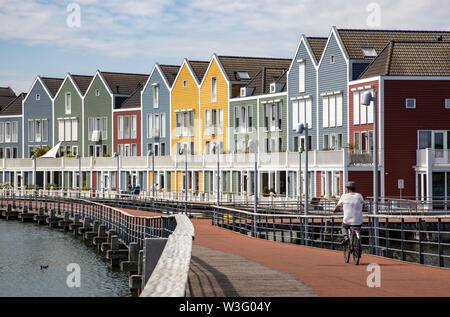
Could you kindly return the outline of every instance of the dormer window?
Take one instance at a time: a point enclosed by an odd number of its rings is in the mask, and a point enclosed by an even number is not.
[[[362,47],[361,49],[365,58],[373,58],[377,57],[377,53],[374,47]]]
[[[250,76],[248,72],[246,71],[238,71],[236,74],[238,78],[236,79],[241,80],[250,80]]]
[[[36,101],[39,101],[40,99],[40,94],[36,94]]]
[[[241,87],[240,90],[240,97],[246,97],[246,95],[247,89],[245,87]]]
[[[270,93],[275,93],[276,91],[276,84],[275,83],[271,83],[270,86]]]

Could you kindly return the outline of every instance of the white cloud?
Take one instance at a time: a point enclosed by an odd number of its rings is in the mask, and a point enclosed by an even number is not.
[[[81,52],[89,50],[100,56],[127,57],[139,56],[170,57],[210,56],[213,52],[239,55],[269,55],[290,56],[295,48],[300,34],[304,33],[311,36],[327,36],[332,25],[342,27],[367,28],[366,21],[367,16],[366,7],[371,1],[364,2],[355,0],[342,1],[308,0],[299,1],[285,0],[193,0],[189,1],[161,0],[144,1],[130,0],[125,1],[117,0],[73,0],[81,6],[81,28],[69,28],[66,23],[67,14],[66,6],[70,1],[64,3],[18,0],[5,0],[0,2],[0,40],[18,40],[30,45],[51,45]],[[382,28],[437,29],[450,29],[447,14],[449,6],[447,0],[424,1],[414,1],[402,0],[397,1],[379,0],[382,11]]]

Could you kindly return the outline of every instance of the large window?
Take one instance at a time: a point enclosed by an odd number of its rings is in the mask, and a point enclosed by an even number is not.
[[[343,98],[342,94],[337,94],[335,95],[323,96],[322,112],[323,116],[322,115],[323,121],[323,127],[339,127],[343,125]]]
[[[235,131],[239,133],[244,133],[251,132],[254,126],[253,115],[253,105],[247,106],[238,106],[234,108],[235,122]],[[223,110],[219,108],[219,135],[221,130],[223,130]]]
[[[374,120],[374,103],[372,100],[369,106],[362,105],[362,101],[366,93],[369,92],[373,93],[373,88],[368,90],[364,90],[358,91],[353,92],[353,125],[366,124],[373,124]]]
[[[155,113],[151,114],[147,114],[147,138],[164,137],[166,136],[166,114],[164,113]],[[179,131],[178,122],[177,124],[177,134]]]
[[[58,119],[58,131],[59,141],[77,141],[78,137],[78,121],[75,117],[74,119]]]
[[[264,107],[264,127],[266,131],[276,131],[281,129],[282,121],[282,109],[279,109],[283,106],[281,102],[275,102],[277,103],[265,104]]]
[[[5,143],[17,143],[18,141],[18,121],[9,121],[5,122],[1,122],[0,125],[0,142]]]
[[[102,140],[107,140],[108,138],[108,118],[106,117],[92,117],[88,118],[88,137],[89,141],[96,142]]]
[[[309,98],[308,99],[298,100],[292,102],[293,112],[292,118],[293,126],[293,130],[297,130],[298,126],[303,123],[305,125],[307,122],[309,130],[313,127],[312,118],[312,100],[313,99]]]

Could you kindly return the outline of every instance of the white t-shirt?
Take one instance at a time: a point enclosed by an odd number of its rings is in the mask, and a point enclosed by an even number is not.
[[[363,223],[363,219],[362,210],[364,201],[362,195],[358,193],[350,193],[342,195],[337,205],[343,206],[343,211],[344,215],[343,222],[349,225],[360,225]]]

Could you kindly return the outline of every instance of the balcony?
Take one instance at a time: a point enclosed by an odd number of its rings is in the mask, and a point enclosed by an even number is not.
[[[358,164],[372,164],[372,159],[370,155],[366,155],[350,153],[346,150],[341,150],[337,151],[309,151],[302,154],[302,167],[305,163],[307,154],[309,161],[309,167],[318,169],[323,168],[343,169],[346,161],[348,166]],[[258,167],[264,169],[297,169],[299,162],[299,156],[298,152],[287,152],[265,153],[259,152],[257,155]],[[220,160],[221,168],[228,169],[253,169],[255,161],[255,153],[247,153],[245,154],[220,154]],[[39,170],[78,170],[79,166],[79,161],[75,158],[37,158],[35,167]],[[97,158],[90,157],[81,159],[81,165],[82,169],[109,170],[113,170],[117,169],[117,158],[113,157],[105,157]],[[217,155],[187,155],[188,164],[189,168],[202,169],[217,169]],[[184,168],[186,156],[182,155],[173,155],[171,156],[161,156],[155,157],[155,167],[170,170],[180,169]],[[144,156],[140,157],[120,157],[120,168],[128,169],[145,170],[152,167],[152,162],[151,157]],[[33,163],[31,159],[0,159],[0,168],[6,170],[17,171],[26,170],[31,171],[34,167]]]
[[[416,162],[416,166],[425,168],[430,167],[436,166],[441,167],[450,167],[450,150],[446,149],[419,149],[417,151]]]
[[[361,152],[362,151],[349,150],[348,153],[348,164],[351,166],[360,166],[373,165],[373,153]]]

